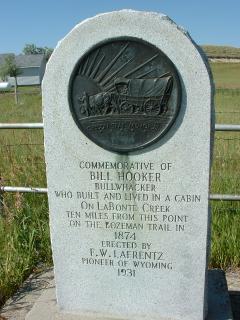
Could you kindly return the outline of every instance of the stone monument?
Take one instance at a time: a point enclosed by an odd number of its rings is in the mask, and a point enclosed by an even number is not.
[[[48,319],[165,319],[204,320],[208,313],[207,292],[207,267],[209,248],[209,177],[213,128],[212,87],[206,60],[188,33],[163,14],[124,10],[99,15],[80,23],[59,43],[48,64],[43,84],[43,100],[46,156],[51,235],[56,285],[57,308]],[[208,319],[221,319],[208,316]]]

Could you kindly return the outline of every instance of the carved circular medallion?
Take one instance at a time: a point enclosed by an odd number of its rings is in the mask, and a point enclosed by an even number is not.
[[[124,153],[143,148],[153,143],[164,135],[175,121],[181,102],[181,87],[177,71],[174,65],[166,55],[156,47],[142,40],[133,38],[120,38],[100,43],[87,52],[79,61],[72,74],[69,89],[69,99],[71,112],[76,123],[82,132],[90,139],[98,145],[108,150]]]

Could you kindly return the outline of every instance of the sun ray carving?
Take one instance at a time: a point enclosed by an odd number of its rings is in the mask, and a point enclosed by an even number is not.
[[[171,76],[171,74],[172,73],[169,72],[165,73],[158,77],[161,78],[168,76]]]
[[[118,68],[116,64],[119,59],[124,53],[129,46],[129,42],[128,41],[112,59],[107,65],[102,68],[101,67],[105,58],[105,53],[100,54],[101,50],[100,48],[94,53],[88,57],[79,70],[79,74],[86,76],[99,84],[99,85],[105,92],[114,90],[115,86],[114,80],[118,77],[126,78],[132,75],[147,65],[159,56],[159,52],[146,60],[142,63],[134,67],[131,67],[131,63],[137,58],[136,54],[123,63],[119,66]],[[145,71],[140,74],[136,75],[135,74],[135,78],[140,78],[145,77],[153,72],[156,69],[152,69],[149,65],[150,70]],[[124,73],[124,69],[127,65],[129,66],[128,71]],[[109,71],[112,69],[111,73]],[[162,77],[166,76],[164,74]],[[102,71],[98,71],[102,69]]]
[[[126,62],[115,71],[107,78],[105,80],[100,83],[103,87],[104,86],[118,73],[128,64],[134,60],[134,58],[132,58]]]
[[[146,65],[160,55],[158,54],[155,55],[149,59],[147,60],[143,63],[138,66],[124,75],[123,77],[127,77],[140,69]]]
[[[146,65],[160,55],[158,54],[157,54],[153,56],[147,60],[143,63],[139,65],[122,76],[122,77],[126,78],[134,73]],[[113,82],[112,84],[107,87],[106,88],[107,91],[112,89],[115,85]]]
[[[82,68],[82,70],[79,70],[79,74],[85,74],[86,72],[89,60],[89,55],[88,57]]]
[[[91,78],[95,80],[97,79],[95,77],[102,63],[105,58],[105,55],[103,55],[100,59],[93,71],[91,75]]]
[[[137,76],[136,78],[141,78],[147,75],[148,75],[154,71],[156,70],[154,69],[150,69],[152,70],[149,70]]]
[[[113,59],[110,63],[101,73],[96,80],[99,82],[103,81],[102,80],[105,76],[115,63],[118,59],[123,53],[127,48],[129,46],[129,42],[127,42],[127,43],[119,52]]]
[[[86,72],[86,76],[90,76],[91,77],[92,70],[94,66],[95,63],[100,51],[100,49],[98,49],[93,59],[92,60],[92,61],[89,66],[88,70]]]

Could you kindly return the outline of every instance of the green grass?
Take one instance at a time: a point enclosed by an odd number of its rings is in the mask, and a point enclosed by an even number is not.
[[[221,202],[217,203],[212,203],[212,236],[211,257],[210,266],[216,268],[220,268],[225,269],[229,268],[233,269],[235,268],[239,268],[240,264],[240,209],[239,205],[230,202],[222,203]]]
[[[0,265],[0,290],[2,302],[14,292],[34,268],[41,262],[47,264],[51,264],[51,252],[49,240],[48,215],[46,196],[37,195],[26,195],[16,194],[6,197],[5,202],[5,217],[2,217],[0,223],[0,250],[1,254]]]
[[[41,94],[24,94],[25,88],[21,88],[19,98],[19,105],[15,105],[14,95],[11,93],[0,93],[0,98],[1,122],[42,122],[41,109]]]
[[[218,62],[220,63],[211,63],[211,66],[214,77],[215,84],[217,89],[228,90],[235,89],[239,89],[236,92],[232,91],[233,95],[236,94],[240,95],[240,68],[240,63],[222,63]]]
[[[211,266],[225,269],[230,267],[235,268],[240,267],[240,203],[232,201],[212,201],[212,243]],[[240,194],[240,133],[218,132],[215,135],[214,155],[212,168],[211,193],[224,194]]]
[[[229,267],[240,267],[240,203],[227,201],[212,201],[212,241],[211,266],[225,269]],[[240,132],[215,132],[214,153],[212,168],[211,193],[230,194],[240,194]],[[215,84],[216,91],[215,100],[216,123],[240,124],[240,63],[211,63],[211,67]]]
[[[207,45],[203,45],[202,47],[208,57],[217,58],[240,58],[240,48],[233,47],[227,46],[219,46]]]
[[[4,196],[4,215],[0,219],[0,305],[12,294],[39,263],[51,264],[51,254],[48,219],[48,212],[47,195],[33,194],[6,193]],[[0,176],[4,185],[17,186],[46,186],[44,155],[43,142],[43,131],[36,129],[34,130],[0,130],[0,161],[1,165]],[[14,103],[14,95],[8,95],[0,94],[1,122],[41,122],[41,96],[38,94],[33,95],[25,94],[21,94],[19,98],[20,104],[16,106]]]
[[[48,221],[48,208],[46,195],[34,194],[5,193],[4,198],[4,215],[0,219],[0,303],[10,296],[22,282],[40,263],[51,264],[51,254]],[[1,164],[0,175],[4,185],[21,186],[46,187],[46,182],[43,143],[43,130],[0,130],[0,160]],[[223,202],[212,201],[212,249],[210,266],[215,267],[220,267],[225,269],[229,267],[240,267],[240,202]],[[215,136],[214,155],[211,188],[212,193],[240,194],[240,133],[216,132]],[[216,89],[216,115],[217,123],[240,123],[240,80],[238,76],[240,69],[240,64],[211,63]],[[37,94],[26,94],[27,89],[23,88],[19,98],[20,104],[15,106],[13,94],[0,94],[1,122],[41,122],[41,96]]]

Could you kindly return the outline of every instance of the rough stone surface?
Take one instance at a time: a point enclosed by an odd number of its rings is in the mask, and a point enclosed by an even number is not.
[[[0,316],[6,319],[17,320],[24,320],[28,312],[32,309],[34,304],[38,298],[42,295],[45,289],[51,288],[53,279],[54,278],[52,268],[39,273],[31,275],[23,284],[19,291],[15,294],[6,302],[4,306],[0,311]]]
[[[95,318],[150,319],[170,319],[203,320],[206,312],[206,288],[205,284],[209,230],[209,207],[208,203],[209,187],[211,116],[212,92],[210,79],[206,63],[187,33],[180,28],[164,15],[131,11],[121,11],[101,15],[78,24],[59,44],[48,64],[43,85],[43,96],[45,141],[51,233],[58,306],[65,311],[88,315],[95,314]],[[69,107],[68,95],[69,81],[73,70],[80,57],[94,45],[104,40],[124,36],[141,38],[162,50],[175,65],[179,73],[182,87],[182,102],[181,109],[176,121],[166,135],[153,145],[141,151],[122,155],[102,149],[83,135],[73,120]],[[133,182],[151,186],[148,191],[134,192],[98,191],[95,183],[130,183],[120,179],[121,170],[99,169],[80,169],[80,161],[113,164],[122,162],[135,167],[130,173],[148,174],[148,181]],[[111,213],[134,214],[134,219],[125,220],[123,216],[114,221]],[[137,210],[117,211],[116,207],[127,204]],[[136,163],[147,165],[146,169],[136,169]],[[116,241],[120,244],[129,248],[116,248]],[[89,192],[86,199],[82,199],[82,192]],[[129,227],[130,223],[136,223],[136,230]],[[117,193],[120,193],[121,199],[116,201]],[[130,193],[133,200],[126,200]],[[160,200],[156,201],[155,194],[160,196]],[[108,202],[113,202],[113,211]],[[156,177],[160,173],[160,182]],[[107,203],[110,207],[101,207]],[[119,234],[120,230],[128,233]],[[116,198],[110,201],[110,196]],[[187,201],[187,194],[191,200]]]
[[[52,268],[36,275],[34,274],[29,277],[24,283],[20,290],[10,299],[6,303],[0,311],[0,315],[5,319],[18,320],[25,320],[26,315],[31,311],[30,315],[36,310],[39,302],[38,299],[40,296],[44,296],[46,291],[53,288],[53,296],[55,293],[54,289],[55,285],[53,279],[54,278]],[[240,310],[240,284],[239,280],[240,278],[240,274],[239,270],[232,270],[226,272],[226,276],[228,291],[230,295],[233,314],[233,320],[239,320]],[[224,309],[224,314],[228,314],[228,308]],[[222,274],[222,271],[216,270],[213,272],[217,273]],[[210,271],[209,270],[210,278],[213,271]],[[32,310],[33,306],[35,308]],[[33,305],[36,303],[36,306]]]
[[[18,320],[25,320],[26,315],[30,312],[34,305],[40,297],[41,295],[45,295],[46,290],[53,289],[53,295],[55,288],[53,269],[51,268],[40,273],[31,275],[23,284],[21,288],[15,293],[13,297],[8,300],[5,305],[1,308],[0,312],[0,316],[5,319]],[[240,270],[227,270],[226,275],[227,285],[231,300],[232,310],[234,315],[233,320],[239,320],[240,310]],[[216,270],[214,272],[222,273],[222,271]],[[210,275],[213,271],[209,271]]]
[[[209,313],[206,320],[232,320],[231,308],[230,303],[225,276],[223,271],[218,270],[212,270],[208,272],[209,276],[208,301],[209,309]],[[95,315],[88,317],[63,313],[60,312],[57,306],[55,296],[55,292],[54,288],[50,288],[43,293],[27,316],[25,320],[42,320],[40,319],[49,320],[84,320],[82,319],[91,320],[95,320],[100,319]],[[108,320],[117,318],[109,318],[101,318]]]
[[[226,271],[227,282],[229,290],[234,291],[240,291],[240,270],[239,268],[237,269],[230,269]]]

